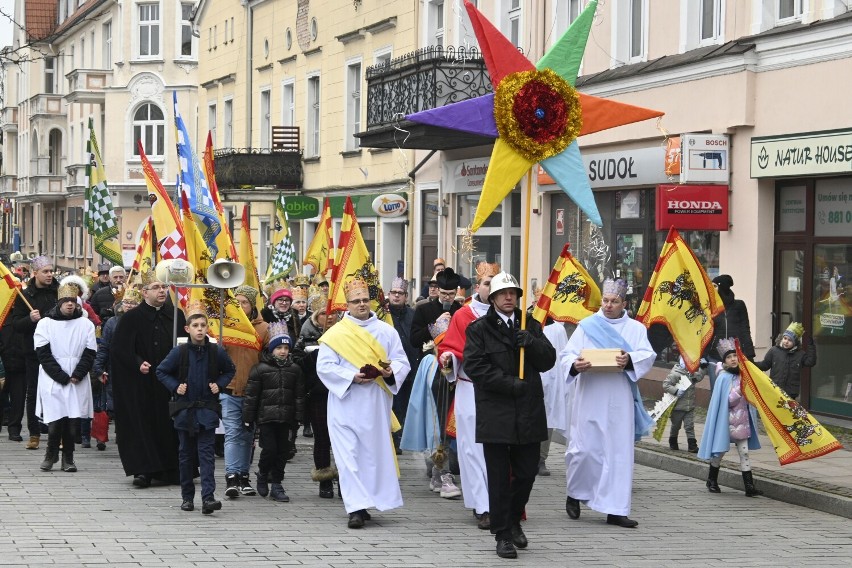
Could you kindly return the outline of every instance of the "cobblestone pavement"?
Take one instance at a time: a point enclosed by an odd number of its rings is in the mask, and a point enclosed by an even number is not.
[[[91,449],[76,451],[79,473],[41,472],[38,468],[44,451],[30,451],[3,436],[0,442],[0,566],[258,566],[382,566],[411,568],[421,566],[455,567],[509,565],[542,566],[702,566],[850,566],[852,539],[849,519],[765,498],[748,499],[739,491],[725,487],[720,495],[708,494],[702,481],[637,464],[632,517],[640,522],[638,529],[629,530],[605,525],[605,516],[584,508],[580,521],[570,521],[564,510],[564,472],[559,445],[554,444],[548,464],[554,475],[537,478],[524,527],[531,544],[515,561],[496,558],[492,536],[476,528],[475,519],[460,501],[447,501],[430,492],[421,456],[406,452],[400,459],[405,507],[387,512],[372,512],[373,520],[362,530],[348,530],[341,499],[319,500],[316,484],[310,481],[310,446],[300,440],[298,456],[287,467],[285,488],[293,501],[279,505],[254,496],[224,501],[224,509],[210,516],[201,516],[198,496],[194,513],[181,512],[178,486],[136,489],[123,474],[114,443],[104,453]],[[218,497],[223,497],[222,460],[217,460]]]

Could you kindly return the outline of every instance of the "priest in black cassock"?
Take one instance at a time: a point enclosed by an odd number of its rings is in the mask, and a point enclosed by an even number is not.
[[[170,392],[158,381],[155,370],[173,347],[174,307],[168,300],[169,288],[157,279],[152,271],[142,275],[143,284],[142,293],[144,301],[121,318],[113,336],[112,345],[118,348],[111,351],[114,407],[119,454],[126,474],[134,477],[133,484],[138,487],[149,487],[153,478],[168,483],[179,483],[177,437],[169,412]],[[179,336],[186,336],[184,314],[177,310],[177,327]]]

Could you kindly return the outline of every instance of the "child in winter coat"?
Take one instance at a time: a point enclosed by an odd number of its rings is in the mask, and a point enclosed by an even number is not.
[[[778,344],[769,349],[763,361],[756,363],[757,367],[764,371],[769,371],[769,375],[774,383],[794,399],[798,398],[800,391],[801,372],[803,367],[813,367],[817,364],[816,346],[811,335],[807,346],[803,348],[802,339],[804,331],[803,325],[798,322],[792,322],[784,332]]]
[[[194,511],[195,486],[193,481],[197,462],[200,467],[202,496],[202,514],[208,515],[222,508],[221,502],[215,499],[215,431],[219,423],[220,408],[217,395],[232,379],[236,370],[232,361],[223,348],[209,341],[206,307],[200,302],[188,305],[185,329],[190,338],[189,344],[174,347],[156,369],[157,378],[169,391],[177,395],[172,408],[174,425],[179,441],[179,464],[182,498],[181,511]]]
[[[695,400],[695,390],[694,385],[701,381],[707,373],[707,362],[703,359],[697,372],[691,374],[687,369],[681,357],[663,382],[663,391],[679,397],[670,416],[671,424],[669,442],[671,450],[678,450],[678,435],[682,424],[687,435],[688,447],[688,453],[698,453],[698,446],[694,428]],[[683,377],[687,377],[690,383],[688,387],[684,388],[677,386]]]
[[[262,449],[258,466],[256,490],[259,495],[280,502],[290,502],[282,484],[287,456],[290,445],[290,431],[303,421],[305,409],[305,383],[301,368],[293,362],[290,351],[292,341],[285,322],[274,322],[268,327],[269,341],[266,351],[261,355],[261,362],[254,366],[249,375],[243,406],[243,421],[248,429],[256,422],[259,427],[260,444]]]

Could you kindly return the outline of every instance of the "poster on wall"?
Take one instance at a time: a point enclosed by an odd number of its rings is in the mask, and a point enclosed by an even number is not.
[[[682,141],[680,183],[729,183],[729,140],[727,135],[709,135],[683,134],[681,137]]]
[[[852,237],[852,184],[846,179],[840,178],[829,180],[821,180],[816,184],[814,206],[814,235],[821,237]]]

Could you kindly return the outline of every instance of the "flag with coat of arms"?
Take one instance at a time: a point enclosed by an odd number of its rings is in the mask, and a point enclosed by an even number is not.
[[[555,321],[577,323],[584,318],[593,314],[598,310],[601,304],[601,291],[585,268],[570,254],[570,243],[566,243],[552,270],[533,311],[533,318],[538,320],[543,326],[548,315]]]

